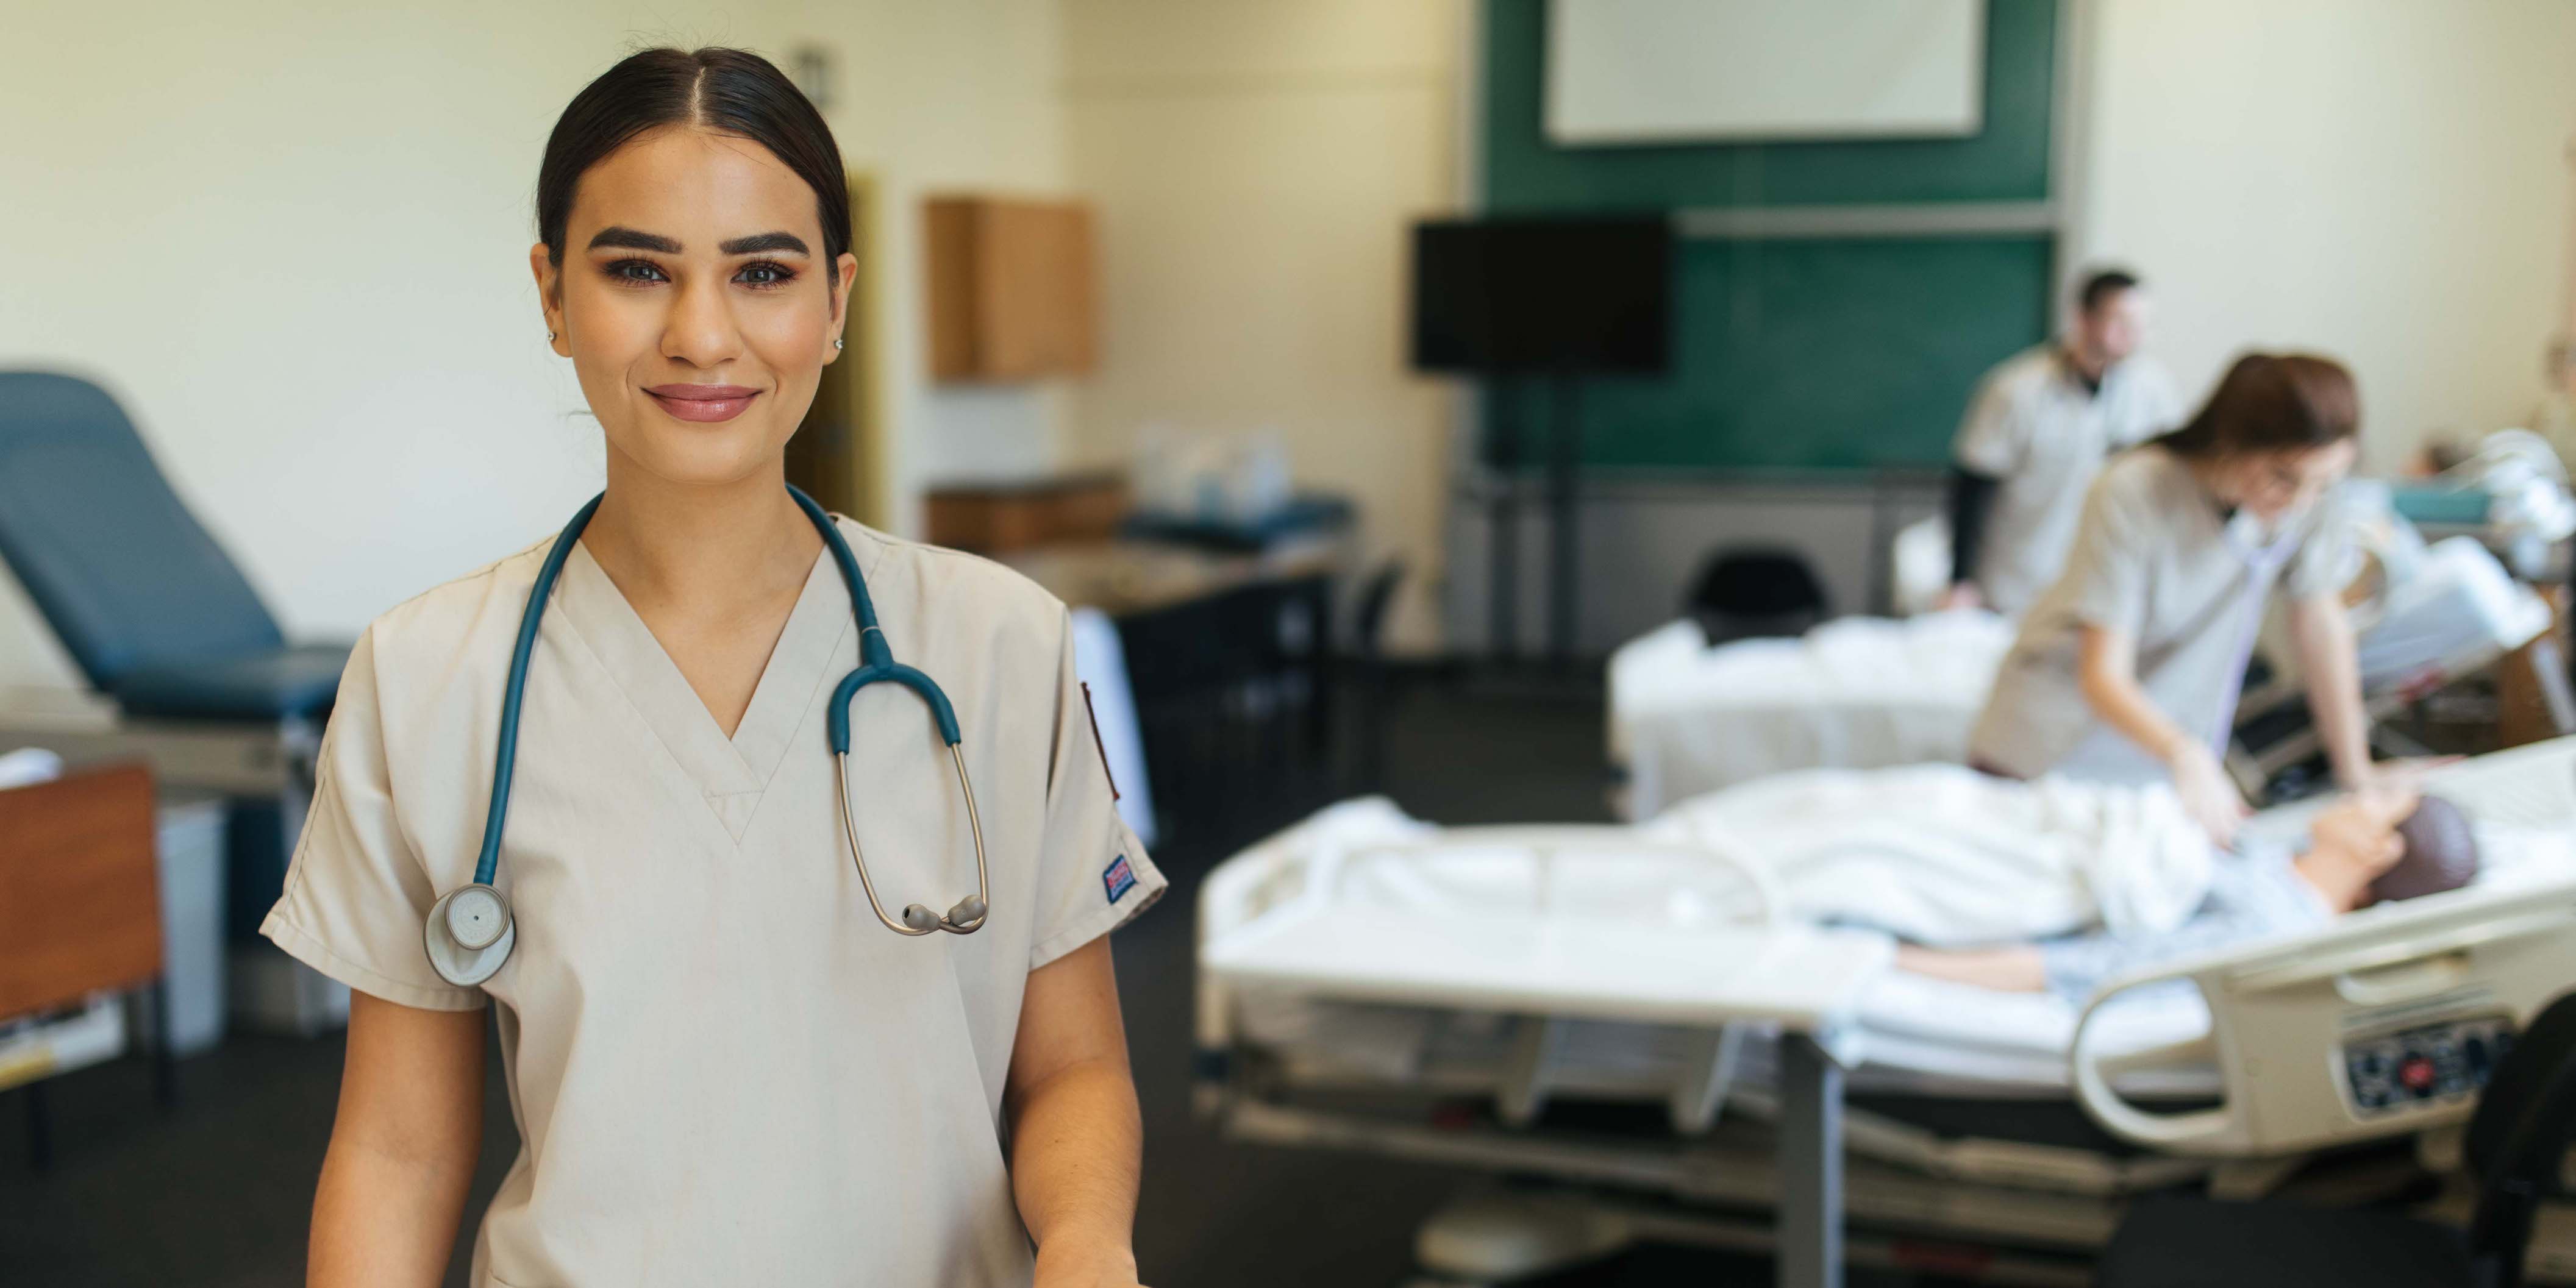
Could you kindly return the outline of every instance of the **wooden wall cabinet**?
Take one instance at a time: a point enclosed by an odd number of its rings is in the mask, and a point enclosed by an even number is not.
[[[949,194],[925,199],[924,214],[929,345],[932,377],[941,382],[1015,382],[1088,374],[1095,365],[1097,296],[1092,221],[1088,208],[1079,204]]]

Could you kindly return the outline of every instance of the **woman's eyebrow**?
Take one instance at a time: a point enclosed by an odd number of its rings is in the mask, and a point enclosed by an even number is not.
[[[793,234],[781,230],[728,240],[720,243],[719,250],[729,255],[776,252],[784,252],[810,256],[810,251],[806,243]]]
[[[587,249],[614,248],[635,249],[667,254],[680,254],[683,248],[681,243],[675,239],[620,226],[611,226],[601,231],[590,240]]]

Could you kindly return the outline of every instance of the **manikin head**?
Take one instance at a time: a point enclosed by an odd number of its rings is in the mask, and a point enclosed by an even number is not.
[[[2477,839],[2465,813],[2441,797],[2419,795],[2411,789],[2383,788],[2354,793],[2319,814],[2312,823],[2308,858],[2331,866],[2351,884],[2351,907],[2445,892],[2471,884],[2481,867]]]

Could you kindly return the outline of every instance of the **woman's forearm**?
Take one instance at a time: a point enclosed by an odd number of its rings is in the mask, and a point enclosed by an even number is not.
[[[2368,716],[2361,696],[2356,647],[2348,615],[2340,600],[2330,595],[2295,600],[2290,611],[2291,634],[2306,681],[2308,700],[2323,745],[2338,781],[2351,788],[2365,785],[2371,773],[2368,739]]]
[[[311,1288],[353,1288],[379,1285],[430,1288],[443,1280],[480,1150],[485,1019],[480,1012],[437,1012],[403,1006],[362,993],[354,993],[336,1118],[316,1194],[306,1277]]]
[[[1095,1059],[1064,1067],[1018,1095],[1013,1105],[1011,1174],[1018,1210],[1042,1258],[1069,1249],[1124,1259],[1132,1275],[1132,1236],[1141,1165],[1141,1123],[1132,1075],[1123,1060]]]
[[[1132,1237],[1141,1165],[1142,1124],[1127,1055],[1108,938],[1106,934],[1030,973],[1003,1103],[1011,1139],[1010,1170],[1016,1206],[1036,1249],[1038,1288],[1131,1288],[1137,1282]]]
[[[443,1280],[470,1186],[475,1159],[471,1152],[445,1159],[401,1158],[335,1137],[326,1155],[314,1207],[307,1277],[309,1288],[356,1288],[380,1285],[432,1288]]]

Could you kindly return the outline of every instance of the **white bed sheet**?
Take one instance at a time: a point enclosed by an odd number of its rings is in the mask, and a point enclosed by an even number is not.
[[[1860,1007],[1857,1028],[1861,1065],[1850,1078],[1854,1090],[1977,1096],[2064,1095],[2077,1009],[2053,996],[1996,992],[1892,971],[1871,987]],[[1489,1067],[1509,1050],[1512,1023],[1500,1015],[1330,1002],[1274,991],[1246,990],[1236,998],[1238,1032],[1306,1069],[1394,1082],[1440,1082],[1457,1071]],[[2532,882],[2576,872],[2576,737],[2562,739],[2459,763],[2435,773],[2427,786],[2462,806],[2477,821],[2487,866],[2481,881]],[[1588,1024],[1561,1045],[1573,1061],[1554,1081],[1562,1090],[1653,1091],[1694,1056],[1687,1034],[1640,1025]],[[1418,841],[1437,833],[1380,799],[1344,803],[1228,862],[1280,865],[1323,841],[1355,853],[1376,840]],[[2105,1011],[2106,1051],[2139,1050],[2186,1040],[2206,1031],[2209,1016],[2197,993],[2180,988],[2137,991]],[[1544,898],[1551,915],[1636,917],[1638,882],[1652,882],[1643,865],[1690,861],[1642,856],[1623,863],[1622,880],[1601,892],[1560,872],[1512,885]],[[2198,1094],[2217,1090],[2214,1072],[2180,1069],[2142,1072],[2120,1083],[2127,1095]],[[1384,872],[1341,884],[1340,896],[1376,900],[1400,891],[1409,909],[1427,914],[1423,884],[1384,881]],[[2315,805],[2269,810],[2250,824],[2257,832],[2294,837]],[[1488,890],[1504,855],[1480,847],[1472,862]],[[1221,935],[1236,926],[1221,909],[1203,916],[1203,935]],[[1768,1055],[1757,1042],[1748,1052],[1746,1075],[1761,1083]],[[1706,879],[1703,874],[1676,870],[1671,878],[1681,886]]]
[[[1849,618],[1825,624],[1801,638],[1744,640],[1711,649],[1696,623],[1677,621],[1630,642],[1613,654],[1608,670],[1610,756],[1627,774],[1621,809],[1630,818],[1647,818],[1674,801],[1786,770],[1827,767],[1868,768],[1963,761],[1969,731],[2013,634],[2010,622],[1989,612],[1963,611],[1903,619]]]
[[[1609,662],[1609,751],[1627,779],[1615,803],[1625,818],[1649,818],[1676,801],[1754,778],[1805,768],[1865,768],[1965,761],[1968,734],[2014,635],[2010,621],[1983,611],[1958,611],[1895,619],[1854,617],[1825,624],[1802,638],[1747,640],[1710,648],[1693,622],[1674,622],[1620,647]],[[2359,662],[2366,692],[2391,692],[2459,675],[2533,639],[2550,625],[2548,606],[2472,537],[2452,537],[2406,559],[2404,576],[2357,616]],[[2294,678],[2284,616],[2276,607],[2266,623],[2263,648],[2286,683]]]

